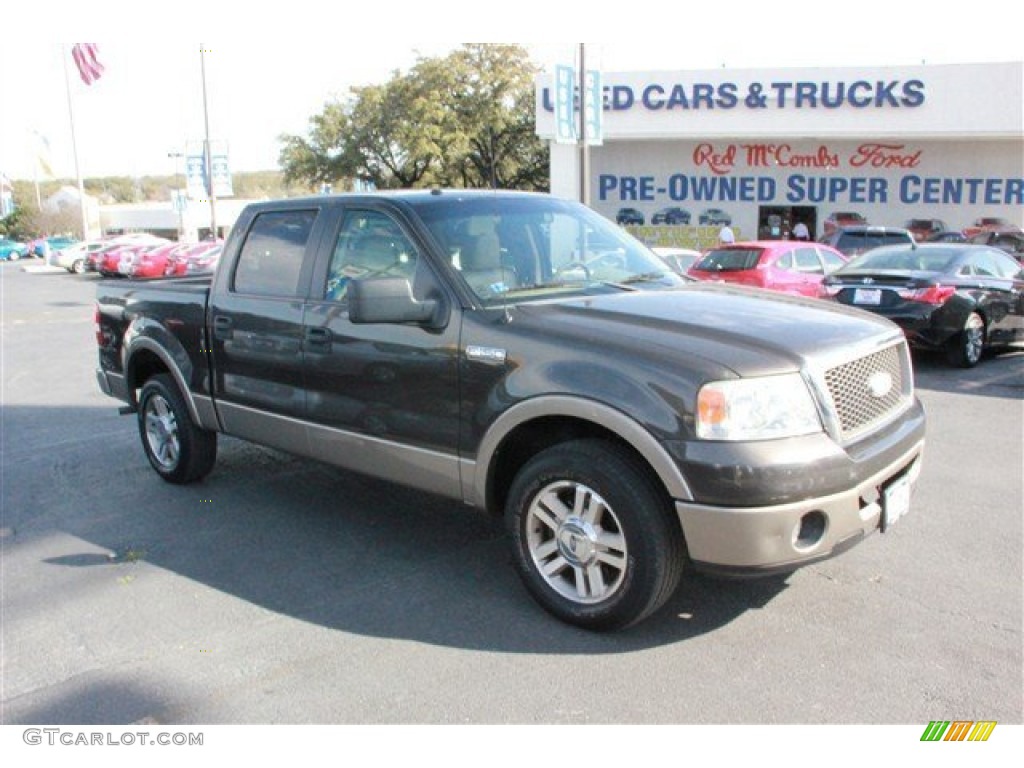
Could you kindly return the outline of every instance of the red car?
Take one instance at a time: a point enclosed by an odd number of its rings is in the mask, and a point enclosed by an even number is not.
[[[128,246],[143,246],[150,247],[168,242],[167,240],[143,233],[139,234],[120,235],[103,241],[105,245],[98,250],[92,251],[86,256],[85,271],[94,272],[100,272],[105,275],[119,275],[120,253],[115,257],[110,254]]]
[[[699,280],[719,281],[747,285],[797,295],[821,298],[825,295],[821,285],[824,277],[843,266],[849,258],[836,249],[821,244],[795,241],[750,241],[723,246],[709,250],[686,273]]]
[[[841,211],[837,211],[830,214],[823,222],[823,234],[828,235],[842,227],[867,225],[868,223],[865,217],[857,212]]]
[[[97,271],[104,276],[125,276],[129,274],[130,259],[136,252],[150,248],[152,244],[122,244],[112,249],[105,251],[97,264]]]
[[[215,249],[219,255],[219,250],[223,244],[222,240],[216,241],[205,241],[195,244],[184,250],[175,253],[174,257],[168,260],[164,275],[180,276],[195,273],[197,268],[193,265],[190,269],[190,263],[199,261]]]
[[[183,252],[190,248],[190,244],[171,242],[150,248],[137,253],[130,259],[129,273],[134,278],[145,278],[164,277],[168,266],[177,253]]]
[[[1020,228],[1013,225],[1005,218],[995,217],[983,217],[975,220],[972,225],[964,228],[962,232],[966,239],[985,231],[993,230],[1007,232],[1021,232]]]

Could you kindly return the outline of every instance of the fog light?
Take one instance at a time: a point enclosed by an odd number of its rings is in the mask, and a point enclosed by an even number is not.
[[[795,548],[805,550],[810,549],[817,545],[824,536],[827,528],[827,518],[823,511],[815,510],[804,515],[795,530],[793,544]]]

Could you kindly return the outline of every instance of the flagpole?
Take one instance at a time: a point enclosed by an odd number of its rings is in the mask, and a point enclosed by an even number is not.
[[[201,56],[201,68],[205,132],[204,149],[204,159],[206,172],[207,192],[210,204],[211,238],[214,242],[218,238],[216,214],[216,197],[212,175],[212,155],[210,139],[208,106],[205,67],[205,46],[201,44],[200,52]]]
[[[68,53],[66,43],[62,48],[62,56],[64,69],[68,108],[74,160],[75,171],[80,199],[80,212],[83,241],[89,239],[89,232],[83,179],[80,170],[74,118],[73,100],[68,69]]]

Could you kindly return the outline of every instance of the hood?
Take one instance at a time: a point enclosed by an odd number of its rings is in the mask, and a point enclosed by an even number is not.
[[[684,358],[691,366],[697,363],[710,374],[718,369],[743,377],[801,370],[809,361],[835,357],[837,350],[902,336],[897,326],[879,316],[824,300],[800,298],[736,285],[700,283],[669,291],[641,291],[518,305],[514,310],[512,326],[520,331],[587,346],[597,346],[609,357],[644,355],[670,360]]]

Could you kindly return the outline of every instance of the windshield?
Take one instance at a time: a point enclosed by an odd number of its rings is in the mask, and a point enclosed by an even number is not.
[[[418,202],[417,211],[448,259],[482,303],[491,305],[546,298],[561,294],[593,294],[645,288],[673,288],[685,284],[684,279],[675,274],[652,251],[616,225],[578,203],[540,195],[461,196],[447,193]]]

